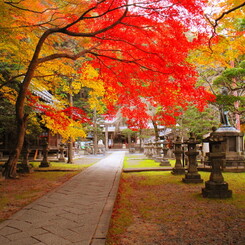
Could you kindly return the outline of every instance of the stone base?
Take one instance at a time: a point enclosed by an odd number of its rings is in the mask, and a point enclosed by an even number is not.
[[[157,162],[161,162],[162,158],[163,157],[159,157],[155,156],[155,158],[154,156],[152,160],[156,161]]]
[[[18,172],[21,173],[32,173],[34,171],[31,165],[27,164],[18,164]]]
[[[186,175],[185,173],[185,178],[184,178],[181,180],[185,183],[203,183],[203,178],[202,180],[200,174],[196,173],[197,174],[193,174],[187,173]]]
[[[50,162],[41,162],[39,166],[39,168],[46,167],[50,167],[51,166]]]
[[[135,148],[129,148],[129,153],[135,153]]]
[[[231,198],[232,196],[232,191],[228,189],[228,183],[224,182],[220,183],[216,183],[212,181],[206,181],[205,184],[205,188],[202,189],[202,196],[206,198]]]
[[[178,168],[180,169],[176,168],[173,168],[171,173],[174,175],[184,175],[185,173],[185,169],[183,168]]]
[[[66,159],[64,158],[59,158],[58,161],[61,162],[66,162]]]
[[[166,159],[161,159],[160,167],[161,166],[171,166],[170,162]]]

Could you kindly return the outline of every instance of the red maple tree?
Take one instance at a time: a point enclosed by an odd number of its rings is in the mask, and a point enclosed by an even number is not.
[[[5,165],[5,177],[12,177],[16,176],[16,165],[23,143],[28,115],[25,114],[24,108],[29,87],[36,69],[40,64],[58,59],[68,59],[75,60],[82,57],[99,69],[102,78],[105,82],[107,93],[105,100],[109,108],[116,106],[127,108],[124,112],[128,118],[147,114],[135,112],[145,109],[140,98],[144,98],[150,103],[161,107],[166,116],[174,112],[176,105],[184,107],[191,102],[202,108],[210,95],[201,88],[195,88],[196,74],[194,70],[186,60],[189,51],[202,41],[202,37],[196,34],[193,40],[188,39],[187,33],[191,31],[191,26],[199,26],[202,13],[202,6],[207,0],[100,0],[82,1],[70,3],[65,1],[51,1],[39,2],[40,10],[33,10],[34,2],[31,7],[26,1],[12,2],[4,2],[12,7],[23,11],[23,15],[17,15],[13,17],[23,25],[32,26],[32,30],[38,29],[42,31],[22,82],[16,103],[16,115],[18,126],[18,136],[16,140],[16,146]],[[48,43],[52,47],[62,47],[52,54],[43,54],[43,46]],[[77,44],[75,51],[64,45],[57,46],[57,42],[68,42],[72,39]]]

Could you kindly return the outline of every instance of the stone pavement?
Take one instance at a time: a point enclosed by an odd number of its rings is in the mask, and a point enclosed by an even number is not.
[[[116,151],[88,168],[61,186],[27,206],[0,224],[0,245],[68,245],[72,244],[77,245],[100,245],[105,244],[105,240],[115,199],[116,197],[125,152],[121,151]]]

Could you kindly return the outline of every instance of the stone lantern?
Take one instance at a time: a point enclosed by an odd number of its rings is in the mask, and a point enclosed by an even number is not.
[[[162,160],[161,152],[162,148],[162,143],[161,141],[157,141],[154,143],[155,147],[154,145],[155,151],[155,153],[154,160],[158,162]]]
[[[60,150],[60,155],[58,159],[59,162],[65,162],[64,151],[65,148],[63,147],[65,146],[62,142],[60,145],[59,152]]]
[[[162,147],[163,152],[163,156],[161,160],[160,166],[171,166],[171,165],[168,159],[167,158],[168,146],[167,148],[168,143],[167,140],[164,140],[162,144],[163,144],[163,149]]]
[[[228,189],[228,183],[225,182],[223,177],[222,174],[222,166],[224,166],[225,160],[225,152],[223,152],[222,144],[226,139],[222,136],[221,136],[214,135],[209,138],[209,142],[212,143],[212,150],[213,150],[209,155],[209,156],[211,160],[211,173],[210,178],[209,180],[205,182],[205,188],[202,189],[202,193],[203,197],[214,198],[230,198],[232,195],[232,191]]]
[[[203,180],[198,172],[197,167],[197,155],[199,154],[197,151],[196,146],[199,142],[195,139],[193,133],[191,133],[190,136],[189,140],[185,142],[188,146],[188,151],[185,153],[188,157],[189,164],[188,168],[188,172],[185,174],[185,178],[184,178],[181,180],[185,183],[202,183],[203,181]]]
[[[45,139],[45,141],[43,145],[43,160],[42,160],[40,165],[38,166],[41,167],[50,167],[50,162],[48,160],[48,153],[49,149],[48,147],[48,143]]]
[[[174,152],[176,160],[175,165],[175,166],[172,171],[172,174],[177,175],[181,175],[185,174],[185,170],[183,166],[182,165],[181,158],[182,160],[182,155],[184,151],[182,149],[182,143],[179,136],[177,136],[177,138],[175,142],[174,143]]]

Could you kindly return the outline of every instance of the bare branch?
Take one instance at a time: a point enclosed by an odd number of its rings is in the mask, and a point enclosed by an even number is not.
[[[141,68],[143,68],[143,69],[157,73],[164,74],[172,74],[170,73],[164,73],[146,66],[144,66],[137,61],[139,61],[142,59],[136,59],[132,60],[122,59],[117,58],[106,55],[100,54],[93,52],[88,52],[98,58],[101,57],[107,58],[113,60],[125,63],[134,64],[135,64]]]

